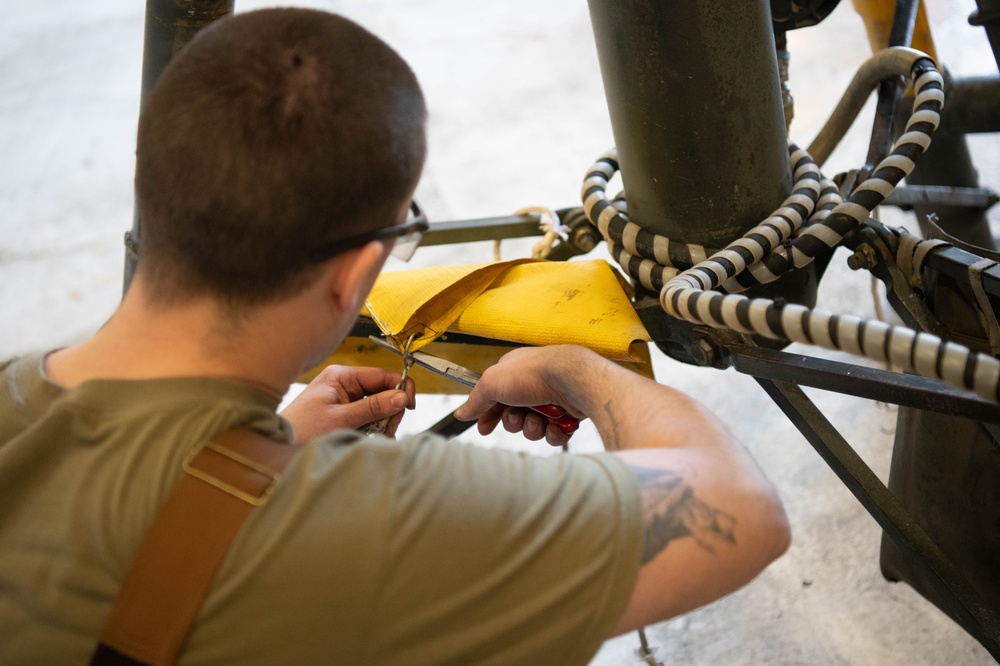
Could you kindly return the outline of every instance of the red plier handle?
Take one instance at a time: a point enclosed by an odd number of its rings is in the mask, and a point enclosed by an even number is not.
[[[546,417],[550,423],[557,426],[566,436],[571,435],[579,429],[580,421],[568,414],[565,408],[552,404],[530,407],[529,409]]]

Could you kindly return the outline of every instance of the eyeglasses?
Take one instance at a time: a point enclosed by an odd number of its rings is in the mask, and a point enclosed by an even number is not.
[[[395,239],[395,244],[390,254],[403,262],[409,261],[421,243],[423,233],[429,229],[429,223],[424,213],[415,201],[411,201],[407,218],[399,224],[359,234],[334,241],[319,247],[311,253],[311,259],[319,264],[345,251],[362,246],[373,240]]]

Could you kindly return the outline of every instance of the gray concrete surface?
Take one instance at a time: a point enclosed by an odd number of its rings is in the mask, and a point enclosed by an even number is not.
[[[142,2],[0,0],[0,217],[0,357],[74,342],[100,325],[113,310],[121,292],[122,234],[132,222],[131,185],[142,37]],[[417,195],[434,220],[505,214],[532,203],[560,207],[577,203],[582,173],[612,141],[586,6],[584,0],[426,0],[409,4],[384,0],[309,2],[356,19],[390,42],[411,62],[425,89],[431,111],[429,163]],[[694,665],[807,664],[985,664],[993,662],[979,645],[907,586],[885,583],[877,568],[879,529],[751,379],[733,373],[687,367],[655,355],[657,378],[691,393],[717,411],[749,447],[786,501],[794,532],[792,550],[748,587],[713,605],[648,630],[663,662]],[[791,34],[792,84],[797,103],[793,137],[807,145],[868,50],[861,22],[846,1],[821,27]],[[895,413],[889,406],[811,392],[831,419],[883,479],[887,476]],[[972,0],[930,0],[929,9],[942,60],[961,75],[997,73],[982,33],[966,25]],[[846,271],[843,251],[821,286],[820,304],[829,309],[868,317],[874,313],[868,278]],[[414,265],[489,261],[492,250],[488,243],[420,251]],[[871,108],[826,167],[830,174],[861,163]],[[608,641],[592,663],[603,665],[635,663],[636,637],[629,635]],[[974,137],[983,182],[996,187],[1000,176],[996,138]],[[456,403],[452,397],[421,396],[422,413],[409,417],[404,429],[418,430]],[[573,440],[576,451],[600,447],[592,428],[586,428]],[[505,258],[527,256],[531,242],[511,241],[502,246]],[[483,444],[533,449],[514,437],[499,437]],[[238,11],[265,5],[238,1]]]

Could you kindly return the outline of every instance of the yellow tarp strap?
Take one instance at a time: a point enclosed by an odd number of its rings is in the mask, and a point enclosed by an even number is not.
[[[647,355],[631,349],[636,342],[643,347],[649,336],[634,310],[616,272],[603,260],[561,262],[524,259],[489,264],[437,267],[381,274],[366,303],[368,313],[383,332],[402,348],[409,337],[417,333],[410,350],[419,349],[448,331],[463,333],[528,345],[577,344],[587,347],[612,360],[642,362]]]

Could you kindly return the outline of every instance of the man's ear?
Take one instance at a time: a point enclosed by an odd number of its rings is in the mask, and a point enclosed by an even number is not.
[[[347,251],[336,260],[328,273],[328,286],[335,305],[341,312],[354,315],[370,291],[379,273],[387,258],[389,249],[382,242],[372,241],[361,247]]]

